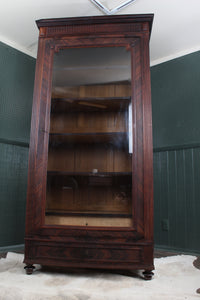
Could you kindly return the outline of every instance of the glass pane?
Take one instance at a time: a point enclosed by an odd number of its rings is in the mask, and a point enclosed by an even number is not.
[[[48,160],[45,223],[51,225],[105,226],[115,226],[128,227],[132,226],[132,175],[131,171],[132,165],[132,125],[131,88],[130,84],[131,74],[130,52],[124,47],[106,47],[104,48],[84,48],[64,49],[54,55],[52,89]]]

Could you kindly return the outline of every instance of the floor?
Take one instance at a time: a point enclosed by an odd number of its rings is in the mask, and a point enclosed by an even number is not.
[[[109,300],[125,300],[129,299],[136,300],[147,300],[151,299],[160,300],[172,300],[188,299],[193,300],[197,299],[200,295],[198,291],[200,287],[200,272],[192,264],[197,259],[195,255],[171,255],[171,253],[160,251],[156,252],[156,256],[163,256],[155,259],[155,274],[154,279],[150,282],[141,279],[141,272],[132,272],[129,274],[126,272],[99,271],[95,270],[74,270],[68,269],[61,272],[56,269],[52,270],[46,268],[44,269],[37,265],[33,276],[26,276],[25,272],[22,265],[23,259],[23,253],[21,254],[10,252],[7,255],[7,259],[0,259],[0,288],[1,292],[0,299],[4,300],[17,299],[21,299],[28,300],[32,299],[45,300],[43,299],[53,300],[57,299],[96,300],[104,299]],[[170,256],[162,257],[169,254]]]

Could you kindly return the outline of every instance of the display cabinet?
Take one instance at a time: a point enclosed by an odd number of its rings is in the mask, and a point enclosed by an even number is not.
[[[144,279],[151,279],[153,272],[153,193],[151,105],[149,59],[149,41],[153,17],[152,15],[123,15],[119,16],[105,16],[38,20],[37,24],[40,30],[36,69],[30,145],[26,220],[25,253],[26,272],[31,275],[35,264],[73,268],[87,268],[143,270]]]

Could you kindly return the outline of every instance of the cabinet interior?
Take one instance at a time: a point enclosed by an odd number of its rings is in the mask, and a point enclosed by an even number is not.
[[[45,225],[67,225],[90,226],[115,226],[128,227],[132,225],[132,197],[131,193],[132,187],[132,153],[129,153],[129,107],[131,103],[130,90],[130,86],[129,82],[92,85],[73,87],[53,87],[52,92],[48,158]]]

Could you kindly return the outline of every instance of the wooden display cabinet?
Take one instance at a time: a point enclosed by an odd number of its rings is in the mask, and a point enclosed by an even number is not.
[[[151,105],[149,63],[149,40],[153,15],[125,15],[123,16],[68,18],[39,20],[37,24],[40,30],[32,117],[27,202],[25,250],[26,273],[32,273],[34,263],[45,265],[73,268],[92,268],[144,270],[144,279],[151,279],[153,267],[153,195]]]

